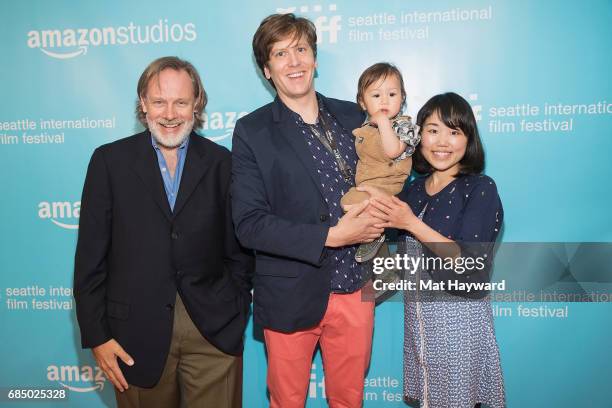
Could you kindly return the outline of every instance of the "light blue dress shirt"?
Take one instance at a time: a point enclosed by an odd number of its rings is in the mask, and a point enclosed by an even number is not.
[[[163,179],[164,187],[171,210],[173,211],[179,189],[183,169],[188,147],[189,137],[187,137],[183,143],[177,148],[177,164],[174,176],[172,178],[169,170],[163,155],[153,136],[151,136],[152,145],[156,152],[160,171]]]

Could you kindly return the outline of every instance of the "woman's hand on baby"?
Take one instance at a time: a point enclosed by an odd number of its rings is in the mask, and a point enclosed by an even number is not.
[[[372,216],[383,220],[384,222],[375,226],[385,228],[396,228],[411,231],[411,229],[414,224],[415,219],[419,219],[414,214],[409,205],[395,197],[379,197],[370,199],[370,207],[374,208],[369,212]]]

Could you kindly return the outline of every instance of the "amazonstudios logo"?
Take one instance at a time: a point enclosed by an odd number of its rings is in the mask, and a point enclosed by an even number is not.
[[[156,23],[145,25],[137,25],[132,22],[124,26],[116,26],[81,28],[60,28],[40,30],[32,30],[27,33],[27,46],[32,49],[38,49],[49,57],[60,59],[68,59],[87,54],[89,47],[140,45],[146,44],[191,42],[197,40],[197,33],[195,24],[191,22],[185,23],[173,23],[166,19],[159,19]]]
[[[38,218],[45,220],[49,220],[58,227],[65,229],[74,230],[78,229],[79,225],[80,210],[81,202],[79,201],[74,202],[64,201],[43,201],[38,204]]]
[[[204,123],[202,127],[202,132],[205,137],[212,141],[217,142],[232,137],[236,121],[241,118],[247,115],[250,112],[244,111],[240,112],[234,111],[226,111],[224,112],[205,112],[203,115]]]
[[[97,366],[83,365],[85,366],[67,365],[60,366],[54,365],[47,366],[47,380],[58,383],[61,386],[71,391],[81,393],[92,392],[98,390],[103,391],[106,381],[103,371]]]

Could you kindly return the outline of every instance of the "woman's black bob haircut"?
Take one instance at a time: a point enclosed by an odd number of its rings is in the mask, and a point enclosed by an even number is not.
[[[426,121],[432,114],[437,113],[441,121],[449,128],[461,130],[467,136],[467,143],[465,155],[459,162],[460,166],[459,173],[455,176],[462,176],[482,173],[485,165],[484,151],[477,127],[476,120],[470,105],[464,98],[457,94],[452,92],[437,95],[428,100],[424,106],[418,111],[416,123],[419,127],[420,134]],[[429,174],[434,171],[433,167],[426,161],[421,152],[420,146],[413,155],[413,166],[415,171],[421,174]]]

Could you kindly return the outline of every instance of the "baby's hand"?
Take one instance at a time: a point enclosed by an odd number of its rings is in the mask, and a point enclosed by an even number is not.
[[[372,115],[370,117],[370,122],[377,125],[379,127],[384,123],[390,123],[388,116],[388,112],[383,110],[379,110]]]

